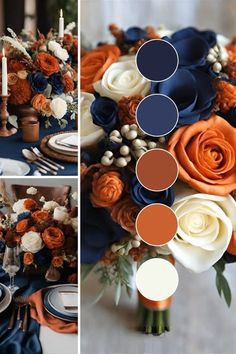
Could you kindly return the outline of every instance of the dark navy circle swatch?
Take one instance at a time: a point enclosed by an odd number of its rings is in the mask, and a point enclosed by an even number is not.
[[[169,133],[174,129],[177,124],[179,115],[177,107],[174,101],[167,96],[160,94],[154,94],[146,97],[140,102],[137,108],[136,115],[136,119],[139,126],[145,133],[151,136],[158,137],[163,136]]]
[[[143,76],[149,80],[154,81],[163,81],[168,79],[174,74],[177,69],[179,61],[178,55],[174,47],[168,42],[164,40],[160,39],[155,39],[146,42],[141,46],[137,53],[136,58],[136,62],[138,69]]]

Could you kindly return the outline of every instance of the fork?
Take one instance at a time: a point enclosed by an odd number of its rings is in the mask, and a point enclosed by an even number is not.
[[[63,170],[65,169],[65,167],[54,161],[48,158],[40,152],[40,150],[36,147],[31,147],[31,149],[34,153],[34,154],[43,159],[46,161],[50,162],[50,163],[55,165],[57,167]]]
[[[23,329],[22,326],[24,327],[24,323],[26,320],[26,314],[24,314],[24,321],[21,320],[21,308],[25,306],[29,307],[28,306],[28,297],[23,296],[19,296],[15,298],[15,303],[17,304],[18,308],[17,317],[17,321],[19,321],[19,328],[22,329]],[[27,318],[28,320],[28,315]],[[25,310],[26,312],[26,309]]]

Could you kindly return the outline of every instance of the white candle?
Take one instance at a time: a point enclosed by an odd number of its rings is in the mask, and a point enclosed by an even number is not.
[[[63,12],[61,8],[60,12],[59,23],[59,38],[64,38],[64,21]]]
[[[3,47],[2,53],[3,57],[2,58],[2,96],[7,96],[8,94],[8,85],[7,68],[7,59],[5,55],[5,50]]]

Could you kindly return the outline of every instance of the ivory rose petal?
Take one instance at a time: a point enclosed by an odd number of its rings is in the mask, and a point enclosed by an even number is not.
[[[235,217],[232,216],[236,214],[236,203],[231,195],[221,196],[199,193],[185,187],[185,189],[177,186],[180,192],[180,198],[178,198],[178,191],[176,201],[172,207],[175,212],[178,219],[178,229],[176,235],[167,245],[175,258],[185,267],[195,272],[202,272],[207,270],[217,262],[222,257],[228,246],[234,229],[236,225]]]

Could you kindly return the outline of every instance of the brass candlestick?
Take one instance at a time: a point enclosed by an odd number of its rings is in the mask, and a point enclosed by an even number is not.
[[[18,129],[14,128],[8,129],[7,126],[9,115],[8,111],[7,110],[7,103],[9,95],[6,96],[1,96],[2,98],[2,102],[0,108],[1,127],[0,130],[0,137],[7,137],[12,135],[16,133]]]

